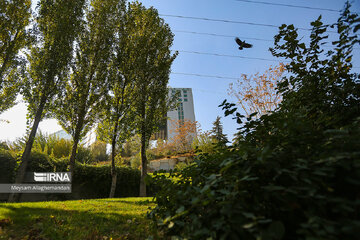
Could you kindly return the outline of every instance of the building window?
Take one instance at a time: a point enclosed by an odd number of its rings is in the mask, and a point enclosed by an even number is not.
[[[186,98],[185,97],[184,102],[188,102],[188,99]]]

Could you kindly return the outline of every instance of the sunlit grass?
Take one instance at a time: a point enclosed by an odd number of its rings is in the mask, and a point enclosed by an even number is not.
[[[53,240],[60,239],[124,239],[146,239],[151,234],[150,222],[146,217],[146,212],[155,205],[151,202],[151,198],[121,198],[117,199],[105,199],[85,200],[50,202],[22,203],[15,203],[11,204],[7,203],[0,204],[0,239],[49,239]]]

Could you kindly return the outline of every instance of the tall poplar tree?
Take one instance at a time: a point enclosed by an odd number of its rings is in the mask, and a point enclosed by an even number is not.
[[[62,90],[64,85],[63,76],[67,71],[70,61],[72,57],[74,41],[79,31],[79,27],[83,16],[84,0],[71,1],[65,0],[39,0],[38,5],[39,11],[36,16],[34,29],[36,33],[37,41],[31,48],[31,53],[28,57],[29,64],[28,73],[24,81],[23,92],[24,98],[28,104],[28,123],[32,123],[31,130],[23,153],[21,159],[21,163],[16,176],[15,182],[20,183],[23,181],[29,157],[39,123],[47,114],[52,105],[56,93]],[[9,199],[10,202],[15,200],[15,194],[10,194]]]
[[[136,94],[137,98],[134,102],[135,118],[134,117],[136,131],[141,137],[141,171],[140,196],[146,196],[146,190],[145,177],[147,173],[147,163],[146,150],[151,136],[157,128],[163,121],[169,108],[169,91],[167,87],[171,65],[177,54],[171,54],[170,48],[173,42],[173,35],[168,25],[160,18],[156,9],[152,8],[146,8],[138,3],[132,3],[129,7],[129,15],[133,20],[132,32],[129,36],[131,46],[128,47],[132,49],[131,58],[133,68]]]
[[[117,177],[115,162],[115,158],[117,154],[116,150],[117,146],[121,146],[134,132],[134,102],[136,101],[134,80],[136,75],[135,67],[136,63],[135,60],[137,49],[133,47],[134,42],[132,36],[137,30],[133,27],[134,20],[127,7],[122,19],[118,18],[117,31],[114,52],[111,59],[111,64],[109,78],[109,93],[106,98],[106,102],[103,107],[101,122],[99,123],[97,131],[99,138],[108,143],[111,144],[111,172],[112,180],[109,197],[112,198],[115,196]]]
[[[113,54],[116,28],[125,6],[124,1],[112,0],[91,0],[88,8],[86,12],[86,20],[83,25],[82,30],[77,42],[75,52],[75,60],[71,66],[71,70],[66,81],[66,85],[65,90],[61,92],[56,105],[55,114],[60,124],[73,138],[73,144],[70,159],[70,171],[73,171],[75,163],[76,155],[78,144],[85,135],[91,130],[97,118],[103,102],[109,90],[110,60]]]
[[[26,28],[30,24],[31,10],[31,0],[15,0],[11,1],[7,0],[2,0],[0,3],[0,114],[4,111],[10,108],[15,104],[15,100],[18,92],[19,83],[18,68],[23,64],[23,60],[18,53],[30,43],[30,35]]]

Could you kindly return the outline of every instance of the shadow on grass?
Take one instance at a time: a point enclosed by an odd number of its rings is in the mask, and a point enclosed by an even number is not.
[[[3,226],[0,225],[0,239],[23,239],[44,240],[49,239],[53,240],[70,239],[78,240],[116,239],[145,239],[154,232],[150,228],[149,220],[145,218],[145,212],[141,211],[135,213],[132,209],[126,210],[121,213],[116,213],[116,207],[111,207],[103,206],[99,209],[93,210],[91,206],[87,209],[81,210],[52,208],[48,207],[36,207],[5,205],[0,204],[0,220],[4,220]],[[124,203],[133,203],[124,201]],[[66,208],[65,202],[63,207]]]
[[[112,201],[108,201],[111,202],[121,203],[128,204],[141,206],[150,205],[148,204],[152,204],[155,202],[151,200],[146,200],[133,202],[121,200],[110,200]]]

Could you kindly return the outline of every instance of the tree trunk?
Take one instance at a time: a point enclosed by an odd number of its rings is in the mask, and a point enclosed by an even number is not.
[[[112,140],[112,146],[111,163],[111,172],[112,180],[111,187],[110,191],[109,198],[114,198],[115,194],[117,179],[117,175],[115,165],[115,157],[116,153],[115,152],[116,144],[116,140],[118,125],[118,118],[115,123],[113,135]]]
[[[73,173],[74,171],[76,158],[78,145],[80,141],[80,137],[82,128],[83,128],[85,107],[83,106],[81,109],[83,110],[80,112],[77,124],[75,131],[75,135],[73,137],[73,141],[72,152],[70,158],[69,166],[69,170],[71,173],[71,175],[72,179],[74,175]]]
[[[113,174],[112,172],[112,180],[111,187],[110,191],[109,198],[114,198],[115,194],[117,179],[117,174],[115,170]]]
[[[23,182],[26,171],[27,165],[30,157],[31,151],[35,138],[37,130],[38,127],[41,120],[43,111],[45,106],[45,101],[46,103],[45,97],[42,97],[40,102],[39,107],[36,113],[33,125],[27,142],[23,153],[21,158],[21,162],[16,176],[15,183],[21,183]],[[21,194],[10,193],[8,198],[8,202],[12,202],[19,201]]]
[[[71,153],[69,165],[69,171],[71,172],[71,176],[73,179],[73,172],[75,167],[75,163],[77,151],[79,140],[79,136],[75,136],[73,140],[72,152]],[[76,135],[78,135],[77,133]]]
[[[142,197],[146,197],[146,187],[145,178],[147,174],[147,167],[146,148],[146,138],[145,131],[142,131],[141,140],[141,171],[140,188],[140,192],[139,196]]]

